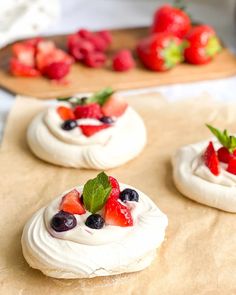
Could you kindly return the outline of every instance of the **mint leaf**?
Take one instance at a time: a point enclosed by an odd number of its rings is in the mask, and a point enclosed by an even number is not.
[[[218,129],[213,127],[210,125],[206,124],[206,125],[213,134],[214,135],[215,135],[221,144],[225,147],[232,153],[236,148],[236,137],[234,136],[229,135],[227,130],[225,130],[222,132]]]
[[[112,88],[110,87],[108,87],[100,91],[95,93],[90,97],[88,97],[87,102],[88,103],[97,103],[101,105],[103,105],[109,98],[114,92]]]
[[[96,178],[87,181],[83,189],[83,201],[86,209],[92,213],[94,213],[93,214],[102,209],[105,204],[108,197],[112,189],[107,175],[103,172],[102,172],[98,174]]]

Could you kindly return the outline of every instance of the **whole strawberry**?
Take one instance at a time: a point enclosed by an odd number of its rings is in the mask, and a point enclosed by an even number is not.
[[[148,68],[154,71],[164,71],[168,70],[172,68],[179,63],[183,61],[183,44],[182,40],[175,36],[169,33],[158,33],[147,37],[140,41],[137,47],[137,53],[142,63]]]
[[[191,21],[188,15],[182,10],[176,7],[167,4],[162,6],[155,12],[153,22],[151,29],[151,32],[154,33],[167,32],[172,34],[180,38],[183,38],[191,28]]]
[[[192,64],[199,64],[197,65],[205,64],[211,61],[215,55],[221,51],[221,47],[220,42],[214,30],[210,26],[206,25],[198,25],[200,26],[193,27],[187,35],[186,37],[187,45],[184,54],[186,61]]]

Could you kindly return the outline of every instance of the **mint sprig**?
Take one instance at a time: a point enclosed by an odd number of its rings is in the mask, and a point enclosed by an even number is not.
[[[236,148],[236,137],[228,134],[228,131],[225,129],[223,132],[218,129],[213,127],[213,126],[206,124],[206,125],[213,134],[214,135],[215,135],[221,144],[228,149],[231,154]]]
[[[87,103],[97,103],[101,105],[102,106],[109,98],[114,92],[114,90],[110,87],[108,87],[104,89],[95,93],[90,97],[87,98]]]
[[[103,172],[102,172],[98,174],[96,178],[88,180],[84,186],[83,191],[83,200],[85,208],[93,214],[97,212],[103,208],[110,193],[112,188],[110,184],[108,176]]]
[[[92,103],[97,103],[102,106],[109,98],[114,92],[114,91],[111,87],[107,87],[102,90],[95,93],[92,96],[88,97],[78,98],[80,97],[65,97],[57,98],[58,101],[66,101],[72,104],[72,106],[81,105]]]

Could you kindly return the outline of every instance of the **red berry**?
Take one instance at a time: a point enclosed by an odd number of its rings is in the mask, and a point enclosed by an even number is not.
[[[111,126],[107,124],[103,125],[82,125],[78,126],[80,127],[82,132],[85,136],[89,137],[100,131],[109,127]]]
[[[61,106],[57,108],[57,111],[62,120],[74,120],[75,118],[75,116],[72,110],[73,109],[71,109],[67,107]]]
[[[112,190],[110,194],[109,198],[114,198],[118,199],[120,194],[120,188],[119,184],[117,180],[111,176],[109,176],[109,181],[112,187]]]
[[[224,163],[228,163],[230,159],[232,156],[228,149],[226,147],[222,147],[218,149],[217,153],[219,161]]]
[[[97,36],[98,35],[106,41],[107,45],[110,45],[112,42],[112,36],[110,32],[111,31],[106,30],[102,30],[102,31],[97,32]]]
[[[75,58],[75,60],[79,61],[84,60],[87,55],[91,53],[94,53],[95,49],[94,45],[89,41],[87,40],[81,39],[77,41],[79,42],[69,47],[69,51],[71,55]]]
[[[34,67],[35,65],[35,53],[36,51],[34,46],[29,44],[25,42],[17,42],[19,43],[15,43],[12,47],[12,50],[13,54],[21,64],[31,67]]]
[[[106,40],[99,35],[98,34],[95,34],[91,35],[88,39],[94,46],[96,51],[103,52],[107,49],[108,45],[109,45]]]
[[[122,115],[126,110],[128,106],[127,102],[122,98],[117,96],[113,95],[104,103],[101,109],[104,116],[113,117],[118,117]]]
[[[74,189],[68,193],[63,197],[61,202],[60,205],[59,210],[61,210],[68,213],[74,214],[78,214],[80,215],[85,213],[86,212],[80,200],[80,196],[79,192],[75,189]]]
[[[127,71],[135,67],[135,62],[131,53],[131,51],[127,50],[122,50],[118,52],[117,52],[115,56],[113,58],[112,62],[112,66],[114,71]]]
[[[236,175],[236,157],[231,157],[228,164],[227,171],[232,174]]]
[[[17,61],[19,60],[15,58],[11,58],[10,63],[10,71],[12,75],[20,77],[36,77],[40,76],[40,72],[36,69],[34,68],[21,63],[21,62]]]
[[[97,103],[90,103],[92,104],[83,105],[79,105],[75,108],[74,112],[76,119],[87,118],[93,118],[98,119],[102,117],[101,108],[99,104]]]
[[[104,53],[100,52],[92,52],[85,55],[84,61],[85,65],[86,65],[93,68],[98,68],[102,66],[103,66],[106,61],[106,55]]]
[[[199,26],[193,27],[190,32],[186,35],[187,46],[184,53],[186,61],[193,64],[205,64],[211,61],[214,56],[218,53],[220,52],[221,48],[220,42],[216,35],[215,31],[209,26],[205,25],[201,25]]]
[[[89,39],[93,34],[94,33],[89,30],[85,29],[80,29],[77,33],[77,35],[85,39]]]
[[[70,70],[70,66],[68,63],[62,62],[54,62],[44,68],[44,75],[51,79],[59,80],[66,76],[69,72]]]
[[[133,226],[133,221],[131,213],[129,208],[122,204],[117,200],[113,198],[109,198],[105,206],[105,215],[104,217],[106,224],[111,225],[125,227],[129,226]]]
[[[191,27],[191,21],[189,17],[184,11],[180,9],[167,4],[161,7],[156,11],[154,15],[153,24],[151,29],[153,34],[154,33],[160,33],[162,32],[169,33],[180,38],[183,38],[187,33]]]
[[[215,150],[212,142],[210,141],[208,146],[204,154],[203,155],[203,159],[205,164],[214,175],[219,175],[220,171],[219,162],[216,151]]]

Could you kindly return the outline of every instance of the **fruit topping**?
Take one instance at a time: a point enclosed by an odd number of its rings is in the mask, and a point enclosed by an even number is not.
[[[203,155],[203,159],[205,164],[214,175],[218,176],[220,172],[219,162],[216,151],[215,150],[212,142],[210,141],[206,150]]]
[[[236,175],[236,157],[231,157],[228,163],[227,171],[232,174]]]
[[[44,75],[51,79],[59,80],[61,79],[69,73],[70,69],[70,65],[67,63],[61,61],[59,62],[54,62],[45,67],[43,71]]]
[[[120,187],[118,182],[114,177],[110,176],[109,177],[109,181],[112,188],[111,192],[109,196],[109,198],[113,198],[118,199],[120,194]]]
[[[74,120],[75,118],[75,116],[72,110],[73,109],[67,108],[69,107],[59,106],[57,109],[57,111],[62,120]]]
[[[152,33],[168,32],[180,38],[183,38],[187,33],[191,27],[191,21],[189,16],[184,11],[177,7],[172,6],[168,4],[166,4],[162,6],[155,12],[152,27],[151,29]]]
[[[68,131],[73,129],[78,126],[77,125],[77,124],[76,120],[67,120],[63,122],[61,126],[62,129]]]
[[[64,196],[63,196],[59,209],[65,212],[67,212],[73,214],[78,214],[80,215],[85,213],[86,212],[80,200],[80,196],[79,192],[75,189],[74,189],[68,193]]]
[[[109,198],[105,206],[105,217],[104,217],[106,225],[112,225],[124,227],[131,226],[133,225],[133,221],[131,213],[129,208],[122,204],[117,200],[113,198]]]
[[[107,124],[103,124],[105,125],[81,125],[79,126],[82,132],[85,136],[89,137],[97,133],[98,132],[107,128],[111,126]]]
[[[83,191],[83,202],[86,209],[90,212],[94,214],[103,208],[106,202],[109,195],[110,195],[111,191],[112,188],[107,175],[103,172],[102,172],[98,174],[96,178],[88,180],[84,186]]]
[[[71,214],[63,211],[61,211],[54,215],[51,221],[51,226],[56,232],[60,232],[67,231],[74,228],[77,224],[77,221],[74,215]]]
[[[137,49],[137,53],[142,63],[149,69],[156,71],[165,71],[171,69],[179,63],[183,61],[183,56],[184,44],[181,39],[167,32],[157,33],[149,36],[145,38],[138,43]]]
[[[105,124],[110,124],[114,123],[114,121],[112,117],[106,116],[104,116],[99,119],[99,120]]]
[[[14,58],[11,58],[10,63],[10,71],[12,74],[12,75],[20,77],[36,77],[40,76],[40,72],[36,69],[32,67],[21,63],[18,59]]]
[[[120,197],[121,201],[125,202],[128,201],[134,201],[138,202],[139,200],[139,194],[135,190],[127,188],[128,189],[124,189],[120,194]]]
[[[122,98],[114,95],[111,95],[107,101],[103,104],[101,109],[104,116],[114,117],[118,117],[122,115],[126,110],[128,106],[127,102]]]
[[[122,72],[127,71],[135,67],[135,62],[130,50],[122,50],[118,52],[114,55],[112,62],[112,67],[114,71],[118,71]]]
[[[85,225],[93,229],[101,229],[104,225],[105,222],[102,216],[98,214],[91,214],[86,220]]]
[[[76,119],[87,118],[93,118],[98,119],[102,117],[101,108],[99,104],[97,103],[89,103],[91,104],[79,105],[75,108],[74,112]]]
[[[236,149],[236,137],[232,135],[229,135],[227,130],[225,130],[222,132],[218,129],[213,127],[210,125],[206,124],[206,125],[213,134],[214,135],[215,135],[218,140],[223,146],[223,147],[227,148],[230,153],[233,153]]]
[[[184,53],[186,61],[193,64],[205,64],[211,61],[214,56],[221,51],[222,47],[221,48],[220,42],[214,30],[210,26],[204,25],[200,25],[192,28],[190,32],[186,35],[187,45]]]
[[[226,147],[222,147],[218,149],[217,153],[219,161],[224,163],[228,163],[230,159],[232,156],[232,155]]]

